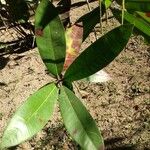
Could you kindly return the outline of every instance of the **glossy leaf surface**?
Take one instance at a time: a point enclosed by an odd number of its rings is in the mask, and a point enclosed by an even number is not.
[[[124,17],[124,19],[131,23],[133,23],[135,26],[136,27],[144,33],[150,36],[150,24],[149,24],[141,18],[136,17],[133,15],[127,12],[125,12]]]
[[[137,12],[136,13],[137,15],[146,21],[150,24],[150,13]]]
[[[58,15],[58,13],[56,9],[49,0],[42,0],[37,9],[35,17],[35,28],[36,40],[39,51],[42,58],[50,73],[56,76],[60,75],[63,68],[63,66],[65,59],[66,44],[65,41],[65,33],[64,28]]]
[[[2,138],[1,148],[4,148],[13,146],[17,145],[22,142],[30,138],[44,127],[48,120],[51,118],[54,108],[56,102],[58,97],[58,90],[55,84],[48,84],[40,89],[28,98],[26,102],[21,106],[12,118],[9,123],[6,129]]]
[[[99,19],[100,13],[99,15],[100,11],[98,6],[97,8],[94,9],[90,12],[86,14],[80,18],[79,19],[77,22],[78,23],[82,23],[83,27],[83,41],[85,40],[92,31],[96,24],[99,23]],[[102,6],[102,10],[101,13],[102,11],[102,16],[103,16],[105,8],[103,4]]]
[[[64,123],[68,131],[72,137],[83,149],[88,150],[102,150],[104,149],[103,140],[101,135],[95,123],[95,122],[85,107],[81,102],[74,94],[74,93],[67,88],[63,86],[60,93],[59,100],[60,107],[62,118],[63,116]]]
[[[78,56],[78,57],[70,66],[66,72],[64,76],[65,80],[73,81],[88,77],[89,76],[104,68],[106,66],[118,56],[118,55],[123,49],[126,45],[131,35],[133,29],[133,25],[124,25],[114,29],[103,36],[90,46]]]
[[[125,11],[124,14],[124,18],[126,22],[133,23],[135,27],[134,32],[136,28],[136,32],[140,31],[139,34],[141,34],[145,37],[147,38],[147,35],[149,38],[150,34],[150,23],[145,20],[144,18],[136,16],[132,14],[129,14],[131,13]],[[115,10],[112,11],[115,17],[121,22],[121,11],[113,9]]]

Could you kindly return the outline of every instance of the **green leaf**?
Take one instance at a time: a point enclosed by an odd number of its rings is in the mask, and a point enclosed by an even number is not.
[[[64,123],[68,131],[72,137],[83,149],[88,150],[102,150],[104,149],[103,140],[101,135],[97,127],[95,122],[85,107],[81,102],[74,94],[74,93],[67,88],[63,86],[61,89],[59,99],[60,108],[62,117],[63,117]]]
[[[150,23],[145,20],[144,18],[136,16],[133,14],[131,14],[126,11],[124,13],[124,17],[125,21],[129,23],[133,23],[135,27],[133,31],[137,34],[137,32],[142,35],[150,42],[149,38],[150,36]],[[121,22],[121,11],[114,9],[112,11],[115,17]]]
[[[42,0],[37,9],[35,16],[35,28],[36,40],[39,51],[42,58],[50,73],[56,76],[60,75],[63,68],[63,63],[64,65],[66,46],[65,37],[65,33],[64,28],[58,15],[57,9],[55,8],[49,0]]]
[[[62,84],[66,87],[72,91],[73,91],[73,84],[72,83],[67,81],[63,81],[63,83]]]
[[[137,12],[135,12],[137,15],[146,21],[150,24],[150,17],[148,17],[148,13],[149,15],[150,13]]]
[[[44,127],[44,126],[51,117],[54,110],[54,107],[56,103],[58,96],[58,90],[56,86],[52,83],[45,86],[40,89],[28,98],[26,102],[21,106],[12,118],[6,129],[2,138],[1,149],[17,145],[26,140],[30,138]]]
[[[134,11],[139,11],[146,12],[150,12],[150,0],[126,0],[125,3],[126,1],[125,6],[125,7],[127,10]]]
[[[129,11],[139,11],[146,12],[150,12],[150,0],[125,0],[125,8]],[[118,4],[122,5],[122,0],[116,0]]]
[[[136,27],[144,33],[150,36],[150,24],[149,24],[141,18],[139,18],[127,12],[125,12],[124,17],[124,19],[130,23],[133,23],[135,27]]]
[[[123,49],[126,45],[131,35],[133,29],[133,25],[129,24],[131,25],[123,25],[114,29],[103,36],[95,42],[79,55],[79,56],[70,66],[66,72],[64,76],[65,80],[72,81],[78,80],[89,76],[104,68],[106,66],[118,56],[118,55]]]
[[[106,9],[109,8],[112,2],[112,0],[103,0],[102,2],[105,6]]]
[[[85,40],[92,31],[96,24],[99,23],[99,16],[100,10],[99,10],[100,8],[98,7],[94,9],[90,12],[86,14],[80,18],[78,19],[76,23],[82,23],[83,25],[83,41]],[[101,13],[102,11],[102,16],[103,16],[105,9],[104,5],[102,5],[102,9]]]

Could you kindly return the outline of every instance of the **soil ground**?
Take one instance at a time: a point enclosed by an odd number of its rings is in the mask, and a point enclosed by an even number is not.
[[[96,83],[96,84],[80,81],[76,83],[80,92],[80,96],[82,97],[82,101],[86,106],[95,120],[99,128],[100,128],[105,141],[106,150],[150,150],[150,77],[150,47],[143,42],[143,38],[139,36],[133,36],[124,50],[112,63],[108,65],[105,69],[112,79],[104,83]],[[45,84],[52,81],[52,78],[48,75],[43,63],[39,55],[37,48],[25,52],[9,54],[0,56],[0,138],[8,121],[16,110],[25,100],[30,95]],[[44,129],[35,136],[29,141],[10,149],[19,150],[77,150],[78,146],[70,137],[67,133],[62,122],[60,115],[59,109],[57,106],[52,120],[48,122]],[[73,21],[82,14],[88,12],[87,7],[81,7],[78,11],[78,8],[71,12]],[[89,38],[83,45],[83,48],[90,44]],[[106,26],[110,28],[114,27],[111,22]],[[74,17],[73,13],[78,15]],[[92,41],[93,39],[93,35],[91,35]]]

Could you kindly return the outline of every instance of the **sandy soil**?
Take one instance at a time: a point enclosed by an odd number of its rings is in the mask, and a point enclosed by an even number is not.
[[[79,81],[76,83],[79,89],[82,100],[96,121],[97,125],[101,130],[105,140],[106,150],[150,150],[150,71],[150,47],[144,43],[142,37],[138,36],[139,37],[132,37],[127,46],[121,54],[109,65],[105,69],[113,79],[105,83],[99,83],[95,84]],[[43,63],[39,55],[37,48],[21,53],[16,53],[4,55],[0,55],[0,132],[0,138],[9,119],[20,105],[24,102],[26,98],[42,86],[53,79],[48,75]],[[44,129],[29,141],[10,149],[19,150],[77,150],[78,146],[70,137],[67,133],[62,122],[60,115],[59,108],[57,107],[52,120],[48,122]],[[78,10],[74,10],[71,14],[75,13],[79,15],[87,11],[88,8],[84,7]],[[89,39],[84,43],[83,48],[89,45]],[[71,19],[74,20],[74,15]],[[111,26],[110,22],[109,26]]]

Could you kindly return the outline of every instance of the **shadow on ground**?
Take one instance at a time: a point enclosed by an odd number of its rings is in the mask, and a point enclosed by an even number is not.
[[[7,64],[9,60],[9,55],[12,54],[20,54],[30,50],[36,47],[36,46],[33,35],[29,35],[23,39],[20,39],[16,41],[12,42],[3,43],[3,44],[0,48],[0,70],[4,68]],[[21,59],[19,58],[23,56],[19,56],[15,59]]]
[[[36,46],[35,44],[33,35],[30,35],[30,34],[24,38],[21,38],[17,40],[12,42],[0,43],[1,44],[0,51],[0,56],[3,56],[7,54],[11,54],[15,53],[19,54],[27,51],[35,47]]]
[[[7,64],[9,60],[9,58],[7,56],[6,58],[2,56],[0,56],[0,70],[4,68]]]
[[[106,150],[136,150],[136,146],[135,145],[123,144],[121,143],[126,139],[122,137],[113,137],[115,138],[108,139],[103,142],[105,142],[105,146]]]
[[[47,150],[52,148],[58,150],[81,150],[81,148],[73,141],[71,139],[65,129],[63,125],[59,125],[58,127],[51,128],[47,128],[43,129],[44,134],[45,136],[41,138],[41,140],[40,141],[35,138],[37,137],[35,137],[29,141],[29,144],[32,146],[30,147],[34,147],[34,149],[42,150],[43,148]],[[114,137],[113,138],[107,139],[104,141],[105,145],[105,150],[137,150],[137,146],[132,144],[124,144],[125,137]],[[10,148],[8,149],[10,150],[22,150],[21,146],[22,145]],[[149,150],[149,149],[145,147],[143,150]],[[65,144],[64,146],[64,142],[65,140]]]

